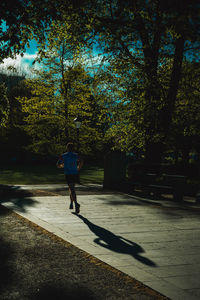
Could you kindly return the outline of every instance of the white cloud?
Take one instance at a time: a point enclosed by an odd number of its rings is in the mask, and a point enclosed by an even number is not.
[[[16,55],[15,59],[9,58],[4,59],[2,64],[0,64],[0,69],[6,71],[8,67],[12,67],[21,72],[23,72],[26,74],[30,74],[33,61],[34,61],[37,55],[37,53],[33,54],[30,54],[26,53],[22,56],[20,55]]]

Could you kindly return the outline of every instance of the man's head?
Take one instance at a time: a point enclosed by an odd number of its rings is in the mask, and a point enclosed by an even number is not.
[[[66,147],[66,148],[68,152],[72,152],[73,150],[73,143],[71,142],[69,142]]]

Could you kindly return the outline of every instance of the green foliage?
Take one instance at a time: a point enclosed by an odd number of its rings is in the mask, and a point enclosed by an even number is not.
[[[7,121],[4,127],[0,131],[1,146],[0,151],[3,156],[10,155],[11,152],[16,153],[20,152],[28,142],[28,139],[24,131],[20,128],[23,123],[23,118],[24,116],[21,107],[20,103],[15,99],[20,96],[22,97],[28,95],[28,91],[25,86],[23,82],[24,78],[16,69],[14,73],[5,70],[0,73],[0,77],[1,87],[2,85],[6,86],[7,108],[7,112],[6,117]],[[1,92],[4,90],[0,88]],[[3,116],[1,119],[3,120]]]
[[[188,154],[192,150],[200,151],[199,147],[200,137],[200,96],[199,81],[198,79],[200,75],[200,63],[192,63],[185,61],[183,67],[182,76],[180,84],[180,88],[178,93],[176,106],[175,111],[173,117],[172,129],[170,143],[171,147],[179,151],[183,152],[187,150]]]
[[[0,62],[2,62],[4,58],[9,57],[15,57],[16,54],[23,54],[27,45],[29,45],[29,41],[34,38],[39,42],[45,41],[45,31],[50,25],[53,19],[57,17],[57,5],[56,1],[52,0],[47,1],[39,0],[35,1],[17,0],[14,1],[10,0],[0,1],[0,40],[1,44],[0,51]]]
[[[46,73],[34,79],[26,81],[27,86],[31,91],[31,96],[18,98],[22,105],[23,112],[26,113],[24,120],[26,124],[24,128],[28,134],[32,137],[32,142],[29,148],[36,152],[42,153],[57,154],[63,150],[68,140],[70,140],[76,143],[76,129],[73,121],[78,114],[83,119],[80,131],[80,148],[81,152],[89,154],[93,150],[93,145],[95,145],[95,150],[99,147],[101,147],[102,139],[102,131],[101,127],[102,121],[99,120],[101,114],[101,108],[94,97],[91,97],[91,90],[88,81],[89,75],[86,74],[83,68],[80,65],[70,69],[64,73],[64,85],[67,81],[68,89],[67,93],[62,94],[62,77],[60,80],[61,89],[57,90],[57,86],[52,83],[51,78],[48,82],[43,80],[44,75],[46,79]],[[100,113],[99,115],[94,113]]]
[[[18,100],[21,104],[24,115],[24,119],[25,125],[23,125],[24,130],[32,137],[33,143],[29,145],[29,149],[42,153],[50,153],[55,150],[53,145],[56,145],[57,141],[59,142],[59,136],[56,132],[60,130],[59,125],[60,118],[59,114],[56,114],[56,98],[54,94],[55,90],[50,84],[44,82],[38,78],[34,79],[25,81],[26,86],[31,92],[30,97],[18,97]]]
[[[9,113],[10,109],[9,102],[7,96],[7,90],[4,83],[0,83],[0,129],[7,126],[9,117]]]
[[[82,60],[83,50],[80,46],[80,43],[76,44],[77,40],[70,33],[70,26],[54,22],[49,33],[47,40],[47,44],[41,46],[37,60],[43,65],[43,70],[35,71],[36,78],[26,81],[27,88],[31,90],[31,96],[18,98],[22,105],[23,112],[26,113],[24,120],[27,124],[23,127],[31,137],[32,142],[29,148],[35,152],[57,154],[65,149],[66,141],[77,141],[75,126],[73,120],[78,116],[83,120],[80,132],[80,149],[82,153],[88,153],[95,152],[101,148],[103,132],[103,126],[105,109],[102,105],[100,99],[100,94],[96,94],[92,85],[94,78],[86,72],[84,66],[81,62]]]

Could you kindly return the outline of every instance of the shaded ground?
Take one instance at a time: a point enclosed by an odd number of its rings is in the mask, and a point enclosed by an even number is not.
[[[57,237],[51,234],[34,224],[12,212],[0,205],[0,274],[1,278],[0,285],[0,299],[18,299],[22,300],[27,299],[73,299],[114,299],[168,299],[163,296],[124,274],[101,262],[90,255]]]

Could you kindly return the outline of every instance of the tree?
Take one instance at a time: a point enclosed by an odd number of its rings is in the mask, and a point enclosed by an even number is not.
[[[70,138],[69,137],[68,126],[69,116],[69,106],[70,98],[80,98],[76,95],[79,88],[74,89],[73,82],[77,82],[77,77],[81,81],[86,81],[90,79],[86,73],[84,75],[83,67],[84,58],[80,58],[85,56],[85,46],[79,38],[81,34],[77,35],[76,31],[75,24],[68,24],[68,17],[66,14],[64,22],[57,21],[53,21],[52,23],[45,41],[40,44],[38,56],[37,61],[41,62],[43,67],[45,68],[45,72],[49,74],[49,79],[54,81],[54,85],[57,81],[58,91],[64,103],[65,121],[66,121],[65,130],[66,139]],[[90,89],[84,90],[86,100],[90,95]]]
[[[73,67],[71,66],[66,69],[63,75],[64,77],[64,85],[67,81],[68,88],[67,93],[62,94],[63,77],[58,73],[54,73],[52,76],[52,69],[37,72],[37,78],[26,80],[27,87],[31,92],[31,96],[18,98],[22,105],[23,112],[26,113],[24,120],[27,124],[23,127],[33,140],[29,148],[34,151],[39,153],[54,154],[59,154],[63,149],[69,140],[76,142],[76,129],[73,121],[78,114],[83,121],[82,123],[80,135],[81,152],[89,154],[94,150],[93,143],[97,143],[96,148],[97,150],[102,137],[102,131],[99,120],[100,116],[95,114],[100,107],[96,101],[95,103],[95,98],[91,96],[90,80],[90,76],[86,73],[81,65],[76,65]],[[66,116],[66,104],[67,106],[67,119]]]
[[[180,87],[177,97],[177,101],[173,117],[172,127],[170,143],[171,149],[174,149],[175,152],[181,152],[183,160],[186,164],[189,160],[189,154],[192,150],[200,154],[199,141],[200,143],[200,92],[198,80],[200,73],[200,63],[193,63],[185,61],[183,65],[182,78],[181,76]]]
[[[79,6],[75,3],[74,8],[80,15],[80,22],[87,19],[89,24],[88,27],[93,29],[93,35],[103,48],[106,53],[111,53],[114,58],[119,57],[123,63],[128,62],[132,69],[136,68],[143,73],[143,85],[145,89],[144,96],[144,106],[145,138],[146,160],[160,160],[163,153],[165,144],[169,137],[170,131],[170,126],[177,98],[178,85],[180,80],[182,62],[185,55],[185,51],[193,48],[194,51],[199,49],[199,36],[198,1],[192,1],[147,1],[140,0],[136,1],[114,1],[103,1],[84,1],[83,5],[78,1]],[[168,58],[172,58],[172,65],[169,84],[165,98],[163,98],[159,75],[159,68]],[[162,102],[162,109],[158,108]]]
[[[36,78],[27,83],[32,90],[33,96],[38,93],[42,100],[34,100],[35,105],[39,107],[39,101],[42,101],[42,106],[48,105],[48,98],[41,94],[41,89],[43,86],[52,92],[52,97],[56,111],[52,112],[52,116],[55,116],[56,124],[63,130],[59,130],[63,138],[59,139],[58,145],[65,144],[67,140],[75,140],[73,120],[77,115],[83,119],[81,128],[82,134],[80,135],[82,151],[89,152],[95,151],[100,147],[105,129],[104,120],[105,122],[105,109],[104,104],[105,96],[100,92],[99,85],[102,80],[96,71],[91,72],[91,65],[88,69],[87,61],[89,60],[88,47],[86,49],[82,42],[74,32],[74,28],[70,25],[68,26],[67,19],[63,24],[59,21],[53,22],[45,41],[40,45],[38,57],[36,60],[40,62],[43,69],[35,72]],[[31,98],[25,100],[21,99],[24,108],[33,105]],[[37,131],[37,125],[34,131],[36,135],[36,140],[38,140]],[[30,118],[34,113],[30,109]],[[54,119],[49,112],[49,118]],[[59,121],[57,118],[58,114],[60,117]],[[26,119],[28,123],[31,121]]]
[[[5,128],[8,122],[9,117],[9,113],[10,109],[9,102],[7,96],[7,90],[4,83],[0,83],[0,121],[1,119],[0,125],[0,129]]]

